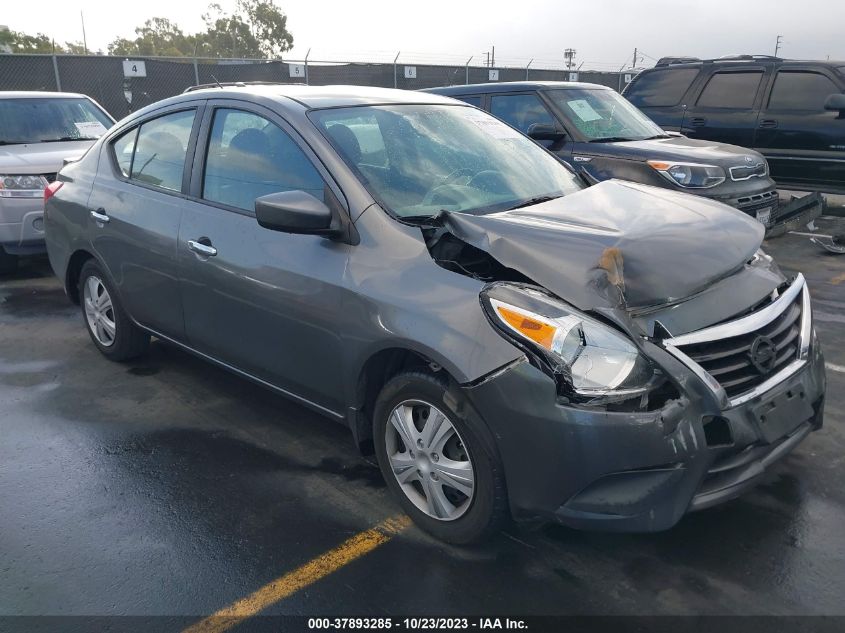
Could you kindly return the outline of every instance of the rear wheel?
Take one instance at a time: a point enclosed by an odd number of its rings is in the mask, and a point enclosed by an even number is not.
[[[480,540],[499,529],[507,519],[507,501],[502,467],[489,433],[459,393],[454,393],[446,400],[447,385],[432,375],[420,372],[409,372],[398,375],[387,383],[377,399],[374,414],[374,438],[379,465],[387,484],[411,518],[422,528],[441,540],[458,544],[464,544]]]
[[[116,293],[100,267],[94,260],[90,260],[82,266],[79,281],[79,297],[85,323],[92,340],[103,355],[112,360],[120,361],[133,359],[145,353],[149,344],[149,335],[134,324],[124,310]]]
[[[9,274],[16,271],[18,264],[18,256],[7,254],[1,245],[0,247],[0,274]]]

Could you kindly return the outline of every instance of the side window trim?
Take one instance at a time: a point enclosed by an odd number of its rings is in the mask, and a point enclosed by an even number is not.
[[[203,198],[202,195],[206,158],[209,146],[215,112],[220,109],[238,110],[259,116],[278,126],[300,149],[331,191],[343,212],[349,217],[349,208],[345,195],[316,153],[286,120],[273,111],[258,104],[237,99],[214,99],[206,102],[205,112],[197,132],[197,139],[186,197],[192,201],[253,218],[255,213],[246,210]]]
[[[133,121],[128,125],[112,134],[104,144],[107,149],[113,176],[120,181],[161,193],[186,198],[187,184],[190,179],[190,168],[193,163],[193,154],[196,148],[198,134],[201,120],[203,119],[205,101],[198,101],[187,104],[181,104],[165,110],[157,110],[154,115]],[[188,142],[183,169],[181,190],[177,191],[130,178],[133,170],[138,136],[141,126],[149,122],[165,116],[191,110],[195,111],[194,119]],[[124,176],[120,168],[114,149],[114,143],[125,135],[134,131],[136,136],[135,143],[130,161],[129,176]]]

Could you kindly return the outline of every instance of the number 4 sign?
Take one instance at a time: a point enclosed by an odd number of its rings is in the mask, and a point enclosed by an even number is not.
[[[124,77],[147,77],[146,70],[145,61],[125,60],[123,62],[123,69]]]

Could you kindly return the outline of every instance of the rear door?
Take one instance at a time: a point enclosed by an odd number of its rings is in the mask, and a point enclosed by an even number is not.
[[[845,189],[845,119],[836,112],[824,110],[824,104],[829,94],[844,92],[834,75],[825,69],[817,67],[790,66],[779,69],[770,84],[764,107],[759,119],[755,147],[769,159],[772,176],[777,182],[799,187],[837,189]]]
[[[746,147],[752,147],[754,143],[754,134],[768,70],[763,66],[743,66],[736,68],[719,69],[710,76],[697,91],[688,107],[680,131],[688,137],[725,143]]]
[[[277,114],[254,104],[232,100],[209,101],[199,141],[188,200],[179,233],[179,255],[182,296],[187,336],[194,349],[333,412],[341,410],[341,336],[335,324],[341,305],[341,287],[349,246],[314,235],[295,235],[262,228],[255,218],[254,199],[279,191],[303,190],[333,206],[343,197],[328,184],[327,174],[309,148]]]
[[[179,341],[184,340],[184,326],[178,283],[177,238],[189,175],[186,165],[192,160],[202,105],[198,103],[168,109],[157,113],[103,145],[97,176],[89,201],[89,230],[93,247],[115,284],[130,315],[143,326]]]

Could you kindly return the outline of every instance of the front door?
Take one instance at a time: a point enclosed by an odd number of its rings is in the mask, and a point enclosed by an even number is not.
[[[254,215],[255,198],[279,191],[302,190],[332,205],[338,200],[304,149],[294,141],[288,127],[271,112],[244,104],[243,108],[219,105],[207,111],[194,168],[194,177],[179,232],[179,254],[183,308],[188,339],[192,348],[333,412],[343,411],[341,350],[342,339],[335,326],[344,294],[341,287],[349,246],[317,236],[288,234],[259,227]]]
[[[197,116],[197,108],[186,109],[163,114],[147,120],[125,132],[114,141],[103,145],[96,179],[89,202],[89,229],[94,249],[116,285],[127,310],[141,325],[179,341],[184,340],[184,325],[178,284],[177,238],[182,212],[186,157],[191,154],[196,132],[192,133]]]
[[[780,70],[775,77],[765,106],[759,117],[755,148],[766,156],[770,164],[772,176],[777,182],[797,186],[840,188],[845,187],[845,119],[837,112],[825,111],[824,104],[829,95],[843,91],[826,73],[813,69],[788,68]]]

